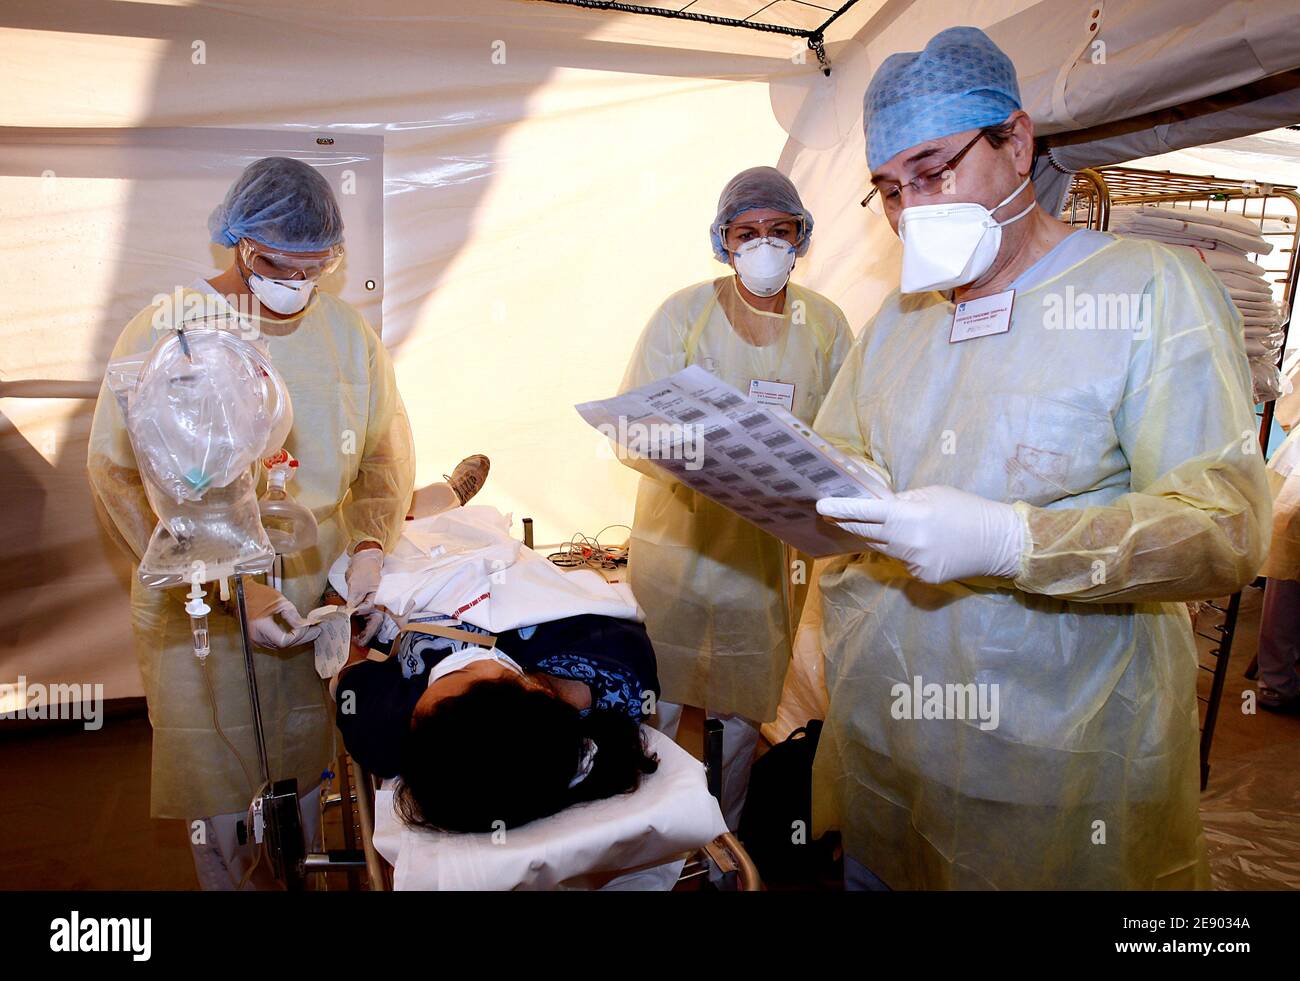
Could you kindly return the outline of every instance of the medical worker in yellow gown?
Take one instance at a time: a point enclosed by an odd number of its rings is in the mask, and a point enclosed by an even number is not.
[[[300,616],[319,604],[331,563],[346,550],[351,556],[350,587],[373,594],[383,556],[399,539],[412,491],[415,461],[411,436],[390,358],[379,338],[354,307],[314,287],[342,258],[343,222],[329,183],[309,165],[286,158],[264,158],[245,168],[209,221],[214,242],[235,248],[233,265],[221,274],[154,303],[128,323],[111,354],[114,358],[149,352],[158,338],[153,321],[176,322],[208,302],[208,309],[242,307],[258,343],[264,344],[290,391],[295,421],[285,446],[300,462],[287,490],[315,513],[320,528],[316,547],[285,558],[282,593],[247,577],[249,616],[272,779],[297,778],[305,825],[313,825],[318,784],[333,755],[332,709],[315,670],[311,642],[316,632]],[[252,876],[255,854],[235,841],[235,825],[258,790],[258,766],[237,623],[209,588],[211,652],[203,669],[193,654],[189,620],[183,609],[185,589],[150,590],[132,577],[133,630],[153,731],[152,816],[188,819],[200,884],[208,889],[267,884],[265,860]],[[124,422],[113,394],[101,388],[90,436],[88,466],[93,491],[116,532],[139,560],[157,523],[144,492]],[[363,602],[371,631],[379,617]]]
[[[1260,709],[1300,716],[1300,635],[1296,632],[1300,621],[1300,465],[1300,429],[1291,424],[1289,434],[1271,456],[1267,469],[1273,500],[1273,520],[1269,555],[1261,574],[1267,578],[1261,611],[1258,656],[1257,698]],[[1294,402],[1300,391],[1279,399],[1275,417],[1285,429],[1290,423],[1283,416],[1283,402]]]
[[[1190,252],[1065,226],[1035,204],[1030,183],[1034,136],[1009,59],[979,30],[955,27],[932,38],[924,51],[893,55],[880,66],[865,96],[867,153],[876,195],[903,242],[902,283],[860,335],[814,424],[830,441],[886,470],[898,495],[892,500],[825,499],[818,509],[864,539],[862,553],[835,559],[821,577],[829,711],[814,766],[814,832],[841,828],[850,888],[1194,888],[1208,884],[1199,816],[1196,653],[1185,601],[1227,595],[1251,580],[1266,556],[1269,501],[1240,323],[1226,291]]]
[[[658,709],[660,729],[675,735],[682,705],[701,707],[724,722],[723,812],[733,830],[739,821],[760,724],[775,717],[791,652],[793,595],[807,582],[809,560],[788,559],[780,541],[644,462],[627,461],[642,473],[631,538],[630,579],[656,652],[663,693]],[[756,382],[767,397],[810,424],[852,343],[845,318],[833,301],[788,280],[796,260],[808,250],[814,222],[790,180],[772,167],[757,167],[740,173],[724,187],[711,233],[714,257],[732,267],[731,274],[677,291],[653,315],[640,338],[623,381],[622,392],[665,377],[690,365],[699,365],[746,394]]]

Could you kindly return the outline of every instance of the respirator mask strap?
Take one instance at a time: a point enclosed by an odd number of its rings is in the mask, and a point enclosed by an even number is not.
[[[994,213],[1004,207],[1021,194],[1030,183],[1032,177],[1026,176],[1025,180],[1009,195],[993,208],[989,210],[989,215],[992,225],[1004,227],[1021,219],[1031,212],[1036,204],[1036,200],[1032,200],[1026,208],[1014,216],[1003,221],[998,221],[993,217]]]

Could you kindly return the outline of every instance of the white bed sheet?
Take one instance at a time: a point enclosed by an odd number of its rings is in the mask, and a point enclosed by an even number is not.
[[[392,781],[387,781],[376,797],[375,847],[394,868],[394,887],[398,890],[442,890],[671,889],[688,854],[728,831],[716,801],[708,792],[703,765],[662,733],[643,725],[649,749],[659,757],[659,770],[645,778],[634,794],[576,805],[556,815],[504,832],[497,841],[492,834],[447,834],[404,826],[393,810]]]
[[[385,559],[375,603],[400,618],[413,618],[425,614],[446,614],[494,633],[583,614],[596,614],[637,621],[645,620],[627,583],[609,583],[598,573],[589,569],[562,570],[509,534],[513,518],[490,506],[470,505],[408,522],[397,546]],[[329,582],[341,596],[347,597],[346,576],[348,557],[342,554],[330,569]]]

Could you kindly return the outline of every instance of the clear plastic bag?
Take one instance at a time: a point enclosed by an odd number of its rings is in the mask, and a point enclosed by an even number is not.
[[[292,406],[285,384],[264,351],[229,331],[204,327],[165,334],[148,355],[110,362],[107,381],[122,407],[135,456],[151,506],[160,519],[138,570],[142,581],[154,589],[190,582],[196,572],[202,581],[269,569],[274,553],[261,522],[256,494],[258,461],[281,447],[292,425]]]
[[[1287,312],[1281,303],[1272,303],[1267,312],[1254,314],[1243,328],[1245,345],[1252,375],[1253,395],[1256,403],[1271,401],[1280,397],[1284,392],[1284,382],[1278,364],[1286,337]]]
[[[1246,328],[1245,337],[1245,346],[1248,357],[1266,359],[1275,362],[1287,336],[1281,326],[1265,328]]]
[[[1275,361],[1266,358],[1254,358],[1249,361],[1252,377],[1254,399],[1257,404],[1273,400],[1279,397],[1282,393],[1282,380],[1281,373]]]

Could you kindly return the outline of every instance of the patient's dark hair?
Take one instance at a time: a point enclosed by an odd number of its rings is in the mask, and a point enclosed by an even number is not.
[[[445,831],[481,832],[517,826],[550,815],[578,802],[606,798],[637,789],[641,776],[657,770],[657,758],[646,753],[638,723],[621,713],[593,708],[584,718],[575,707],[543,690],[528,689],[510,680],[476,682],[458,696],[440,700],[428,715],[417,715],[403,745],[400,785],[395,797],[396,810],[406,824]],[[582,756],[584,739],[591,739],[598,748],[590,774],[572,790],[568,787]]]

